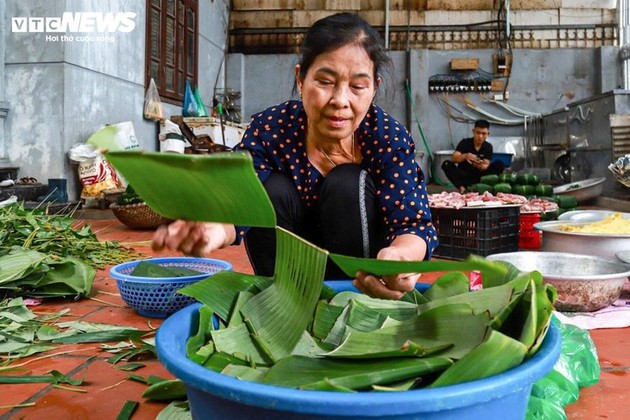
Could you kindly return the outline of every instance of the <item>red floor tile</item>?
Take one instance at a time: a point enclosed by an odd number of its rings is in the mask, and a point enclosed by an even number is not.
[[[0,406],[9,406],[22,403],[35,402],[35,406],[21,409],[4,408],[0,410],[1,418],[14,419],[93,419],[115,418],[127,399],[141,403],[132,419],[154,419],[167,404],[158,402],[145,402],[141,396],[147,385],[126,379],[129,373],[117,369],[105,360],[112,355],[101,350],[101,343],[92,343],[60,346],[50,353],[65,353],[31,363],[28,368],[32,374],[42,374],[52,369],[84,378],[85,385],[80,388],[88,392],[80,393],[56,389],[47,384],[3,385],[0,394]],[[626,396],[630,381],[630,328],[591,331],[602,369],[601,379],[597,384],[582,389],[579,401],[565,408],[569,419],[625,419],[627,410],[630,406],[630,397]],[[90,299],[47,302],[31,309],[37,313],[53,313],[69,307],[72,311],[65,319],[70,320],[80,319],[90,322],[128,325],[145,330],[158,328],[163,320],[143,317],[125,305],[119,295],[115,280],[109,277],[109,267],[98,272]],[[126,246],[134,248],[142,257],[180,255],[175,252],[154,253],[150,248],[152,232],[128,229],[115,220],[88,220],[89,224],[102,240],[117,241]],[[213,257],[231,262],[236,272],[253,273],[243,245],[216,251]],[[142,361],[147,365],[134,373],[142,376],[155,375],[167,378],[173,378],[156,359]],[[420,282],[431,283],[442,273],[431,273],[422,275]]]

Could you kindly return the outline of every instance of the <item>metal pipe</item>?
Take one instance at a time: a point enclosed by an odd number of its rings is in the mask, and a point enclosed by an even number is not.
[[[386,0],[385,3],[385,48],[389,50],[389,26],[390,10],[389,12],[390,6],[390,0]]]

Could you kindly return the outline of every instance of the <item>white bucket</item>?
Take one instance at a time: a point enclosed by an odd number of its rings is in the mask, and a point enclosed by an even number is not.
[[[433,163],[433,179],[435,183],[442,185],[447,185],[451,183],[444,172],[441,167],[444,161],[450,160],[450,158],[454,152],[454,150],[443,150],[441,151],[434,152]]]

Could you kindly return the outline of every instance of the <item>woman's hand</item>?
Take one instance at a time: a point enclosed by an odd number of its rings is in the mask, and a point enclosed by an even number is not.
[[[152,239],[152,250],[159,251],[165,249],[173,251],[180,251],[187,255],[201,257],[209,257],[212,251],[228,246],[233,243],[236,237],[235,226],[227,224],[190,222],[182,220],[178,220],[168,225],[160,226],[155,232]]]
[[[398,300],[402,298],[405,292],[413,291],[420,277],[420,273],[403,273],[394,275],[379,277],[362,271],[358,271],[352,284],[360,291],[372,297],[387,299]],[[396,238],[389,247],[381,249],[377,255],[377,259],[403,261],[421,261],[426,253],[426,244],[422,239],[415,235],[406,234]]]

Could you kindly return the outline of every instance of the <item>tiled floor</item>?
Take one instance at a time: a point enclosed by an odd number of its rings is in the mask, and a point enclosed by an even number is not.
[[[117,369],[105,360],[112,355],[101,350],[100,344],[63,345],[52,352],[55,356],[37,360],[27,365],[32,375],[43,374],[53,369],[76,378],[83,378],[82,393],[58,389],[46,384],[2,385],[0,393],[0,419],[115,419],[126,401],[141,402],[132,419],[153,419],[167,404],[143,401],[142,395],[147,386],[127,378],[129,373]],[[630,384],[630,328],[596,330],[592,331],[602,369],[601,379],[596,385],[582,389],[580,399],[565,409],[569,419],[626,419],[625,409],[630,408],[630,399],[627,395]],[[129,325],[143,329],[158,328],[162,320],[142,317],[126,306],[118,295],[115,281],[109,277],[108,270],[100,270],[97,275],[93,290],[93,299],[47,303],[31,309],[39,313],[57,312],[64,308],[70,308],[72,316],[85,321]],[[118,221],[105,218],[101,220],[86,220],[102,240],[115,240],[134,247],[145,256],[156,255],[150,251],[149,242],[152,232],[131,230],[121,225]],[[215,257],[232,263],[236,272],[252,273],[242,246],[216,251]],[[155,375],[166,378],[173,378],[155,359],[141,360],[146,366],[133,373],[144,377]],[[424,281],[431,281],[431,277],[424,276]],[[29,405],[19,409],[20,404]]]
[[[139,382],[127,379],[129,373],[117,369],[105,360],[113,354],[102,351],[100,342],[91,344],[62,345],[52,352],[59,355],[28,363],[29,374],[38,375],[54,370],[83,379],[82,392],[74,392],[55,388],[47,384],[0,385],[0,415],[2,419],[115,419],[126,401],[136,401],[141,403],[134,415],[133,419],[154,419],[166,404],[144,401],[141,396],[147,386]],[[124,303],[118,294],[116,283],[108,274],[108,270],[100,270],[94,282],[92,299],[46,303],[30,309],[38,314],[55,313],[65,308],[70,308],[71,316],[63,319],[131,326],[142,329],[158,328],[161,323],[160,319],[142,317]],[[112,240],[132,246],[145,256],[159,255],[151,251],[149,244],[152,232],[132,230],[125,227],[116,220],[87,220],[100,240]],[[227,250],[217,251],[215,258],[229,260],[237,271],[251,273],[251,268],[242,248],[234,247]],[[146,366],[134,372],[143,377],[154,375],[166,378],[173,378],[154,357],[140,361]],[[23,408],[13,407],[21,404],[30,405],[35,405]]]

